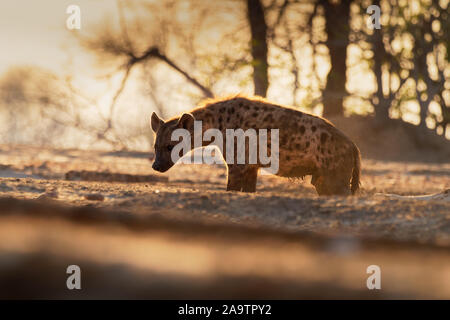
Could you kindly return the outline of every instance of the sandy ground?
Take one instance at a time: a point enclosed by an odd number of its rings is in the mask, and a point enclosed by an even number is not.
[[[225,192],[226,172],[224,166],[178,165],[165,174],[157,174],[152,170],[147,154],[134,152],[86,152],[75,150],[57,150],[19,146],[0,146],[0,289],[0,297],[115,298],[169,298],[173,297],[250,298],[450,298],[450,200],[409,200],[385,198],[375,193],[390,193],[404,195],[432,194],[450,188],[450,163],[393,162],[363,159],[362,191],[357,197],[318,197],[307,179],[292,181],[272,176],[260,176],[256,194]],[[65,266],[78,263],[84,272],[85,286],[77,293],[65,289]],[[368,290],[366,286],[366,267],[373,264],[380,265],[382,272],[382,290]],[[98,174],[77,174],[85,169]],[[105,179],[110,181],[85,181]]]

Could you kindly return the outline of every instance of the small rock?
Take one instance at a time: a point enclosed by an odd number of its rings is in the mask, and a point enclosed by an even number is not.
[[[36,199],[41,200],[48,200],[57,199],[58,197],[59,196],[57,191],[50,191],[42,194]]]
[[[85,195],[85,199],[87,200],[94,201],[104,201],[104,196],[101,194],[87,194],[89,195]]]
[[[44,161],[38,168],[39,169],[48,169],[48,161]]]

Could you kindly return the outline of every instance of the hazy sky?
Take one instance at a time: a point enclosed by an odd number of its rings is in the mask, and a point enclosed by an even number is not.
[[[70,15],[65,12],[68,6],[74,4],[79,6],[81,10],[81,26],[84,33],[92,28],[108,14],[117,14],[116,1],[105,0],[14,0],[14,1],[0,1],[0,39],[2,46],[0,53],[0,74],[4,72],[10,67],[16,65],[34,65],[49,69],[60,75],[71,73],[76,75],[75,82],[86,84],[88,88],[95,84],[94,77],[96,70],[92,69],[94,56],[80,49],[74,35],[75,30],[69,30],[66,26],[66,21]],[[66,72],[71,69],[77,72]]]
[[[117,0],[21,0],[7,1],[1,0],[0,5],[0,40],[4,49],[0,52],[0,77],[8,68],[18,65],[29,65],[38,66],[52,71],[60,76],[71,75],[73,79],[73,84],[88,96],[99,99],[99,106],[106,108],[121,80],[122,74],[117,74],[110,82],[101,77],[106,73],[99,70],[96,55],[81,47],[76,37],[77,30],[69,30],[66,26],[66,22],[70,15],[65,12],[70,5],[79,5],[81,12],[81,33],[84,38],[89,36],[92,29],[92,35],[98,34],[98,29],[107,19],[117,23],[118,19]],[[138,90],[135,79],[130,79],[127,85],[128,91]],[[130,103],[137,103],[142,102],[137,95],[132,95]]]
[[[94,19],[103,11],[97,9],[107,1],[95,0],[68,1],[62,0],[42,0],[38,1],[28,0],[17,0],[13,1],[2,1],[0,4],[0,37],[3,49],[0,53],[0,71],[4,71],[8,67],[15,64],[36,64],[53,70],[58,71],[67,60],[67,54],[63,49],[65,45],[67,48],[74,47],[75,42],[67,28],[65,23],[68,16],[65,9],[71,4],[76,4],[80,6],[82,10],[82,22]]]

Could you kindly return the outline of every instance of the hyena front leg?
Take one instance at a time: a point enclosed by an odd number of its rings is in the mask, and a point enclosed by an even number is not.
[[[227,191],[232,191],[255,192],[256,190],[256,185],[257,179],[258,167],[254,166],[246,165],[228,165],[228,174]]]

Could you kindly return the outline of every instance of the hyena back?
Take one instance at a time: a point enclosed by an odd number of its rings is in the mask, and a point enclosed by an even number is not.
[[[165,122],[153,113],[151,120],[152,129],[156,132],[155,147],[156,158],[153,167],[156,171],[165,172],[174,165],[170,153],[177,141],[171,141],[171,134],[175,129],[182,128],[189,130],[193,137],[193,124],[195,120],[201,120],[203,132],[211,128],[219,129],[226,138],[225,129],[256,129],[279,129],[279,169],[277,175],[285,177],[303,177],[307,175],[312,175],[311,181],[319,195],[346,195],[353,194],[358,190],[360,182],[360,151],[354,143],[328,121],[320,117],[295,110],[291,108],[272,104],[262,99],[256,98],[235,97],[230,99],[211,101],[201,107]],[[228,163],[227,190],[255,192],[258,172],[263,165],[259,163],[253,164],[238,164],[234,163]],[[267,150],[270,151],[270,136],[268,133],[268,143]],[[248,141],[246,141],[246,151],[248,154]]]

